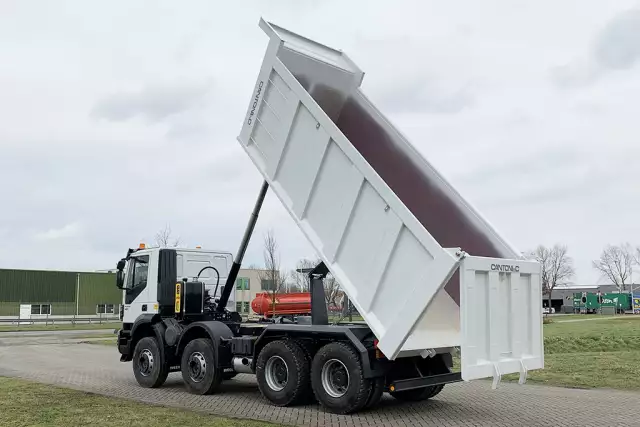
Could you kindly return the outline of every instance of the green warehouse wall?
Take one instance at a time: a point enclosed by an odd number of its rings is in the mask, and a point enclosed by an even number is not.
[[[115,273],[97,273],[26,270],[18,270],[0,269],[0,316],[19,316],[19,304],[51,304],[51,315],[74,315],[76,311],[76,298],[78,278],[80,283],[79,290],[78,309],[80,315],[95,315],[97,304],[114,304],[116,313],[118,305],[121,301],[121,291],[115,287]]]
[[[118,314],[118,308],[122,301],[122,291],[116,287],[116,283],[115,274],[107,273],[81,273],[79,280],[79,302],[78,307],[79,311],[79,315],[96,315],[96,306],[99,304],[113,304],[115,314]]]

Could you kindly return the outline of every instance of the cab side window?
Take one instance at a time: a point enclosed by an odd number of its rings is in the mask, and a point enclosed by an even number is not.
[[[147,255],[145,256],[137,257],[133,268],[132,282],[133,288],[141,287],[142,288],[146,287],[147,283],[149,256]]]
[[[148,255],[131,258],[125,286],[127,290],[125,297],[125,304],[131,304],[140,293],[146,288],[147,284],[149,257]]]

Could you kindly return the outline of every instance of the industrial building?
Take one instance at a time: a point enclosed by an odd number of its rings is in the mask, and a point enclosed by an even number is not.
[[[619,291],[618,286],[611,284],[593,285],[575,284],[570,285],[559,285],[554,288],[551,295],[551,306],[555,311],[557,313],[574,313],[573,299],[574,293],[579,293],[583,292],[594,293],[600,292],[604,294],[607,293],[615,293]],[[626,292],[635,291],[640,290],[640,285],[633,285],[633,290],[629,284],[629,287]],[[544,308],[548,306],[548,296],[544,294],[542,302]]]
[[[27,312],[34,316],[63,317],[75,316],[90,317],[113,317],[118,315],[122,297],[121,291],[115,287],[115,274],[107,272],[86,272],[0,269],[0,317],[25,317]]]

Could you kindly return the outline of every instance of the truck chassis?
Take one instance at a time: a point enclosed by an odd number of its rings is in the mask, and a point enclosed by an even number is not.
[[[276,406],[286,406],[317,401],[329,411],[342,414],[352,413],[375,405],[386,391],[399,400],[415,401],[428,399],[439,393],[445,384],[462,380],[460,373],[452,373],[452,349],[433,350],[419,355],[388,360],[377,347],[377,339],[369,327],[363,324],[329,325],[323,282],[329,271],[323,262],[309,272],[311,288],[311,316],[298,317],[296,323],[282,319],[274,319],[272,324],[242,322],[240,314],[225,309],[268,188],[265,181],[262,186],[242,240],[219,299],[210,301],[204,282],[176,278],[176,249],[159,249],[159,272],[157,284],[158,312],[139,315],[132,324],[124,322],[118,333],[118,348],[122,362],[131,362],[136,381],[143,387],[153,388],[162,386],[170,372],[180,371],[187,390],[194,394],[205,395],[217,392],[223,380],[230,380],[238,374],[255,374],[262,396]],[[124,280],[123,271],[127,261],[137,252],[131,249],[118,264],[118,286],[122,287]]]
[[[283,406],[310,403],[316,400],[330,412],[346,414],[376,405],[385,391],[397,399],[409,401],[425,400],[437,395],[447,383],[460,381],[460,374],[451,372],[452,357],[450,352],[432,354],[425,358],[418,356],[389,361],[377,350],[375,337],[366,325],[245,324],[236,321],[202,320],[176,322],[172,317],[163,319],[156,315],[138,319],[134,324],[124,324],[118,335],[118,348],[121,354],[121,361],[132,361],[134,375],[141,386],[150,388],[161,387],[169,373],[180,371],[187,389],[190,393],[203,395],[218,392],[222,381],[231,379],[238,374],[255,374],[261,394],[274,405]]]

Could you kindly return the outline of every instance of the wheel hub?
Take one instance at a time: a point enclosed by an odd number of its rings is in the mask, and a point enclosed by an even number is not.
[[[140,353],[139,360],[139,371],[142,376],[149,376],[152,372],[154,365],[154,358],[152,353],[149,349],[145,349]]]
[[[322,385],[327,394],[334,398],[339,398],[345,395],[348,389],[350,381],[349,373],[345,365],[339,360],[335,359],[331,359],[324,364],[322,368],[321,375]]]
[[[286,363],[280,356],[273,356],[267,360],[265,367],[265,376],[267,384],[273,391],[280,391],[284,389],[288,380],[288,368]]]
[[[207,364],[205,359],[203,355],[199,352],[195,352],[190,355],[188,366],[189,366],[189,374],[192,381],[197,383],[202,381],[206,374]]]

